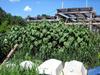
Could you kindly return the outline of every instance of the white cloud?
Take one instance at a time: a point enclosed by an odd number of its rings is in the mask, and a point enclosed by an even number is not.
[[[26,7],[25,5],[24,11],[28,12],[32,11],[32,8],[31,7],[27,5]]]
[[[19,2],[21,0],[8,0],[11,2]]]

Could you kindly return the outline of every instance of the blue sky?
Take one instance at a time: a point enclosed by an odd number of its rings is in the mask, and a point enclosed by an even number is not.
[[[61,8],[61,0],[0,0],[0,7],[1,7],[7,12],[13,14],[11,15],[16,15],[20,16],[25,17],[28,15],[33,16],[35,16],[39,14],[41,15],[42,14],[54,15],[56,13],[56,9]],[[85,7],[85,0],[64,0],[64,8],[81,7]],[[100,0],[88,0],[88,6],[92,6],[96,11],[99,16],[100,14]]]

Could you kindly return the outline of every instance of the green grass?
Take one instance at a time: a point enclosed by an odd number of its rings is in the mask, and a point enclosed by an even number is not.
[[[36,58],[33,58],[32,56],[28,55],[27,53],[24,55],[24,52],[19,52],[19,51],[15,52],[15,54],[9,59],[10,60],[3,64],[3,65],[0,65],[0,75],[39,75],[38,72],[36,69],[37,66],[39,66],[42,62],[42,61]],[[22,62],[26,60],[32,61],[34,65],[33,65],[33,68],[31,70],[29,69],[29,70],[22,69],[19,65]],[[11,64],[16,64],[13,66]],[[7,65],[10,65],[10,66],[7,66]],[[24,57],[23,56],[24,56]]]
[[[4,64],[5,65],[1,65],[0,68],[0,75],[38,75],[38,72],[37,72],[35,67],[34,67],[30,70],[31,69],[27,70],[23,69],[18,65],[14,66],[10,66],[8,67]]]

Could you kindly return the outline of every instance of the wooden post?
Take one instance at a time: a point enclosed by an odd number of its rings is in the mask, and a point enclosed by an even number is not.
[[[12,50],[11,48],[11,50],[8,54],[6,58],[3,62],[2,64],[4,64],[7,60],[8,62],[8,60],[15,51],[18,46],[18,44],[16,44]]]
[[[90,30],[91,32],[92,30],[92,12],[90,12],[90,19],[89,23],[90,25],[89,24]]]
[[[59,20],[59,16],[57,14],[57,20]]]
[[[62,0],[62,8],[64,8],[64,0]]]

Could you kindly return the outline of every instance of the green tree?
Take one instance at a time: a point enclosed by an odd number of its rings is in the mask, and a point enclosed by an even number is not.
[[[0,32],[7,32],[5,31],[9,30],[10,27],[14,25],[22,25],[20,26],[26,25],[26,23],[24,19],[20,16],[13,16],[9,13],[6,13],[0,6]]]
[[[4,21],[6,16],[6,12],[1,8],[0,9],[0,25],[2,21]]]

